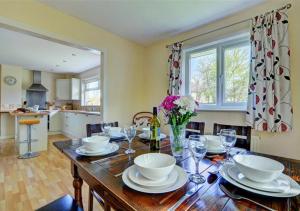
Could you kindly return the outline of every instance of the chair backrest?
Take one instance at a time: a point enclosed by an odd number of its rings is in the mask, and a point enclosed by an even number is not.
[[[87,133],[87,137],[92,137],[90,136],[94,133],[99,133],[103,132],[102,129],[103,125],[107,126],[118,127],[118,122],[109,122],[111,123],[107,123],[93,124],[88,124],[86,125]]]
[[[141,129],[145,127],[149,127],[150,126],[150,122],[153,116],[154,115],[150,112],[138,112],[140,113],[136,113],[133,117],[133,124],[137,129]]]
[[[229,125],[214,123],[213,133],[214,135],[218,135],[221,129],[233,129],[236,131],[237,139],[235,146],[240,148],[244,148],[245,149],[250,150],[251,142],[251,127],[249,126],[243,126]]]
[[[186,132],[185,137],[187,138],[191,135],[203,135],[204,133],[205,126],[205,122],[189,122],[186,126]]]

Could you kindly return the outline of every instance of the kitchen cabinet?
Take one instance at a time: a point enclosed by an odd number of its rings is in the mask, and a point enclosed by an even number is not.
[[[62,117],[61,113],[57,110],[53,110],[49,112],[49,133],[50,135],[59,134],[61,132],[62,126]]]
[[[74,78],[70,78],[72,79],[57,79],[56,82],[56,99],[61,100],[80,100],[81,90],[81,84],[80,79]]]
[[[100,116],[98,115],[92,115],[79,113],[65,112],[61,112],[62,118],[62,132],[66,135],[71,138],[81,138],[86,137],[86,125],[89,124],[99,124],[100,122]]]

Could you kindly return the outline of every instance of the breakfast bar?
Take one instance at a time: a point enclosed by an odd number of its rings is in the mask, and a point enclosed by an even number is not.
[[[11,115],[15,117],[15,139],[18,153],[21,155],[27,152],[28,148],[28,145],[23,141],[27,140],[27,126],[23,124],[20,124],[20,121],[29,120],[39,120],[39,123],[32,126],[31,129],[31,135],[33,140],[32,145],[32,152],[36,152],[43,151],[47,150],[48,136],[47,122],[47,118],[48,112],[30,112],[26,113],[10,112],[10,116]]]
[[[178,189],[167,193],[157,194],[142,193],[132,189],[125,185],[122,179],[123,172],[129,167],[133,165],[134,158],[138,156],[149,152],[149,147],[148,143],[136,137],[132,143],[132,148],[137,151],[135,154],[127,155],[123,153],[129,145],[126,141],[118,141],[119,151],[115,153],[105,156],[91,157],[78,155],[74,150],[81,144],[80,140],[76,142],[72,141],[58,141],[53,144],[71,160],[71,171],[74,179],[73,183],[76,203],[82,207],[82,193],[81,189],[83,181],[102,198],[104,202],[103,207],[109,211],[111,207],[116,210],[214,210],[262,210],[262,207],[245,200],[237,200],[229,197],[222,191],[224,187],[229,192],[235,193],[251,199],[275,210],[298,210],[300,206],[300,196],[288,197],[263,197],[238,188],[223,179],[219,173],[213,173],[220,168],[219,164],[208,158],[203,159],[199,166],[199,170],[206,179],[206,181],[202,186],[188,181],[185,185]],[[268,155],[262,155],[278,161],[285,165],[284,173],[299,183],[300,181],[300,161]],[[195,171],[195,165],[192,157],[189,151],[185,150],[182,157],[176,161],[176,165],[184,169],[187,173]],[[197,190],[195,193],[187,198],[175,209],[170,209],[177,201],[195,187]],[[161,153],[172,154],[168,138],[161,141]]]

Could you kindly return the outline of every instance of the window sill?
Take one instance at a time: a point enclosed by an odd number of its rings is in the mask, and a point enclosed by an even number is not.
[[[232,108],[200,108],[196,109],[196,111],[197,113],[202,112],[235,112],[246,113],[247,111],[246,109]]]

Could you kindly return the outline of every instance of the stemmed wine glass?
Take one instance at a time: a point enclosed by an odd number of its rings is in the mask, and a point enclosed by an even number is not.
[[[235,145],[236,141],[236,131],[232,129],[221,129],[220,132],[220,136],[221,142],[224,147],[226,151],[226,158],[225,162],[230,162],[230,160],[229,155],[230,157],[230,152],[231,148]]]
[[[136,134],[136,128],[133,126],[128,126],[130,127],[126,127],[122,130],[124,131],[124,135],[125,135],[129,143],[129,147],[125,152],[125,154],[130,154],[135,153],[135,150],[132,149],[131,146],[132,141]]]
[[[195,162],[196,168],[196,173],[190,175],[189,180],[197,184],[200,184],[205,183],[206,179],[203,175],[200,174],[199,170],[199,166],[200,162],[206,154],[207,150],[207,142],[206,138],[202,135],[190,135],[189,138],[189,143],[188,145],[191,152],[193,158]]]

